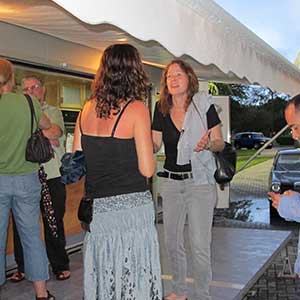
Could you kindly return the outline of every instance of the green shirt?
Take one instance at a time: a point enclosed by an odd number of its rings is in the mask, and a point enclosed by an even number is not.
[[[25,160],[25,151],[27,142],[31,134],[31,114],[29,105],[27,100],[23,94],[8,93],[0,96],[0,175],[19,175],[32,173],[38,170],[38,163],[29,162]],[[33,96],[32,99],[38,123],[42,114],[41,108],[39,103]],[[36,124],[34,121],[34,131],[36,128]]]
[[[61,165],[61,161],[60,161],[62,156],[65,152],[65,133],[64,122],[62,114],[60,110],[56,107],[45,104],[42,108],[43,111],[47,116],[50,120],[52,124],[54,124],[58,125],[61,129],[63,133],[62,135],[59,139],[59,145],[58,147],[52,146],[54,151],[54,158],[45,164],[44,165],[45,171],[47,175],[47,180],[49,179],[56,178],[61,176],[59,169]]]

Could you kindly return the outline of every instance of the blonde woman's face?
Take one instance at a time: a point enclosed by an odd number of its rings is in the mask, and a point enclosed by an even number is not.
[[[187,74],[182,69],[178,64],[172,64],[169,68],[167,72],[166,77],[168,91],[172,96],[176,96],[188,94],[187,93],[189,83],[189,79]]]

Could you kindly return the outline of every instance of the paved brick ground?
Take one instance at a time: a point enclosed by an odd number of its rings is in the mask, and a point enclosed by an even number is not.
[[[295,222],[282,222],[275,225],[271,225],[266,223],[255,223],[247,222],[249,210],[247,209],[247,205],[251,205],[251,201],[247,200],[253,198],[257,201],[266,201],[266,194],[268,190],[268,181],[272,160],[270,160],[253,167],[251,167],[237,174],[231,184],[231,199],[230,208],[225,210],[219,209],[215,210],[214,226],[240,227],[247,228],[281,230],[291,230],[293,234],[292,240],[284,251],[274,259],[274,261],[249,292],[243,300],[300,300],[300,279],[280,278],[278,276],[279,272],[283,269],[284,258],[287,252],[293,267],[296,256],[298,239],[300,224]],[[270,155],[274,155],[275,152]]]
[[[230,214],[230,210],[221,210],[217,209],[215,215],[214,222],[214,226],[236,227],[260,229],[281,230],[292,230],[293,234],[292,241],[288,244],[287,249],[277,256],[272,264],[260,278],[243,300],[300,300],[300,279],[280,278],[278,276],[279,272],[282,271],[284,261],[283,259],[286,255],[286,251],[287,251],[289,257],[292,265],[293,266],[296,256],[297,246],[298,240],[299,224],[295,223],[289,223],[285,222],[277,225],[271,225],[263,223],[252,223],[236,220],[229,219],[225,216]]]

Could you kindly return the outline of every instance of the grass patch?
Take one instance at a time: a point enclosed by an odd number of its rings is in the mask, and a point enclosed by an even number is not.
[[[237,162],[236,169],[238,170],[256,151],[254,150],[237,150]],[[246,169],[252,166],[259,164],[268,160],[273,159],[273,157],[267,156],[260,154],[260,155],[250,162],[245,168]]]

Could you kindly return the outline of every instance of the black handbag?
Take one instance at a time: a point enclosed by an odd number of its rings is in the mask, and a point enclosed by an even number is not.
[[[215,158],[216,164],[216,170],[214,174],[214,177],[217,183],[223,185],[230,182],[232,180],[236,170],[236,161],[237,157],[235,148],[229,143],[225,141],[225,146],[223,150],[219,152],[213,152]]]
[[[84,223],[85,226],[90,227],[86,225],[88,225],[92,222],[93,214],[93,199],[88,197],[85,197],[85,196],[81,199],[77,214],[78,218],[80,221],[80,222]],[[86,229],[89,230],[89,229],[90,228]]]
[[[45,163],[52,159],[54,156],[54,152],[50,142],[48,138],[44,136],[42,130],[37,127],[37,128],[33,133],[33,123],[35,119],[36,124],[38,124],[35,113],[31,97],[25,93],[24,97],[25,96],[29,104],[31,113],[31,135],[27,142],[25,155],[25,159],[28,161],[36,163]]]

